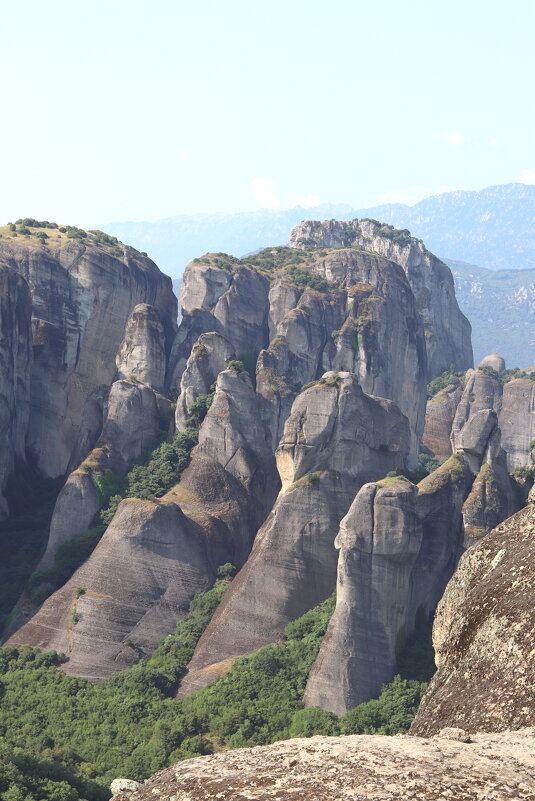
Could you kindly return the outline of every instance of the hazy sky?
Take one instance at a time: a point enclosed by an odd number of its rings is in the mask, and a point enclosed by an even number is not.
[[[391,201],[415,202],[427,195],[456,188],[476,188],[513,181],[535,183],[534,79],[535,0],[394,0],[330,0],[202,0],[122,1],[29,0],[2,6],[0,62],[3,100],[0,133],[2,160],[1,222],[28,215],[81,225],[118,220],[149,220],[174,215],[344,201],[358,207]]]

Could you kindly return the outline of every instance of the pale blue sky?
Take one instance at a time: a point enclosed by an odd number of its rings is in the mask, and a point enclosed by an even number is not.
[[[3,156],[0,222],[28,215],[81,225],[117,220],[151,220],[165,216],[322,202],[346,202],[358,207],[391,201],[416,202],[424,196],[460,187],[473,188],[514,181],[535,183],[534,78],[535,0],[395,1],[240,0],[192,2],[164,0],[96,0],[84,4],[71,0],[27,1],[2,7],[0,62],[3,98],[0,137]]]

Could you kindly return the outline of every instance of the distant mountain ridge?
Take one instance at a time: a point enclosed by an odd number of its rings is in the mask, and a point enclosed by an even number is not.
[[[479,191],[465,190],[445,193],[429,197],[412,206],[401,204],[389,204],[356,210],[345,204],[325,204],[309,209],[298,207],[287,210],[260,209],[256,211],[231,214],[204,214],[166,218],[153,222],[113,222],[98,225],[101,229],[149,254],[163,270],[176,279],[181,275],[185,266],[191,259],[209,251],[220,251],[241,256],[267,246],[287,243],[291,229],[302,220],[311,219],[321,220],[335,218],[341,220],[368,217],[392,224],[398,228],[408,228],[412,235],[422,239],[430,250],[441,257],[477,264],[489,270],[510,269],[535,269],[535,185],[512,183],[485,188]]]
[[[445,259],[454,276],[456,296],[460,307],[472,324],[472,340],[475,365],[486,355],[496,349],[505,359],[508,367],[526,367],[535,363],[535,269],[494,271],[460,261]]]

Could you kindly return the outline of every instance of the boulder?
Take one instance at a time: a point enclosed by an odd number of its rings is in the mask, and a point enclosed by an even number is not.
[[[499,373],[504,371],[506,368],[505,360],[501,355],[496,352],[492,352],[492,353],[483,358],[483,359],[478,366],[478,368],[485,367],[489,367]]]

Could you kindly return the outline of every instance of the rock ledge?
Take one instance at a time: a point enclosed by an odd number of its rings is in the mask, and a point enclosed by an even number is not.
[[[535,727],[514,732],[473,735],[471,744],[437,737],[426,739],[402,735],[394,737],[376,736],[317,737],[285,741],[266,746],[231,751],[187,760],[155,775],[129,797],[130,801],[209,801],[214,798],[223,801],[398,801],[431,801],[436,799],[501,801],[507,799],[533,799],[535,795]],[[127,796],[115,796],[114,801],[126,801]]]

